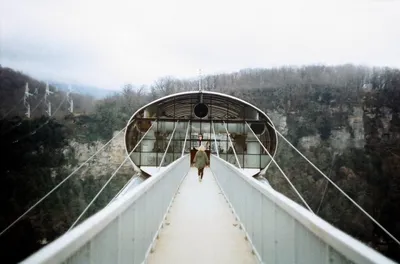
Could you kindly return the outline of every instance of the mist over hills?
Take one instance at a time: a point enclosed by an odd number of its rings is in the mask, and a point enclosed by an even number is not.
[[[54,81],[49,81],[49,84],[59,89],[64,91],[68,91],[70,86],[71,86],[73,93],[77,93],[94,97],[94,99],[102,99],[108,96],[110,96],[119,91],[120,90],[113,90],[105,89],[103,88],[90,85],[82,84],[70,84],[62,82]]]

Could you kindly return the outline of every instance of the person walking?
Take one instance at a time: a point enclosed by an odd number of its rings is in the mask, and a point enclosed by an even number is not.
[[[193,160],[198,170],[199,182],[201,182],[203,177],[204,172],[204,168],[208,163],[209,165],[209,160],[207,155],[205,151],[205,147],[201,145],[195,155],[194,160]]]

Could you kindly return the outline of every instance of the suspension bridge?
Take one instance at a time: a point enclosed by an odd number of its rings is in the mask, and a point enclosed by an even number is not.
[[[308,263],[395,263],[378,252],[326,222],[315,214],[275,160],[278,141],[283,140],[288,144],[372,221],[398,244],[398,240],[365,211],[298,150],[277,130],[269,117],[258,108],[240,99],[223,94],[201,90],[170,95],[157,100],[139,109],[119,133],[125,132],[126,158],[74,223],[68,232],[26,259],[21,263]],[[130,180],[104,209],[77,225],[81,218],[126,161],[131,162],[134,171],[150,177],[138,186]],[[298,204],[275,190],[267,183],[260,182],[254,177],[268,174],[268,167],[274,163],[304,204]],[[206,168],[203,181],[199,181],[196,170],[192,165],[194,155],[200,145],[206,146],[206,152],[210,159],[210,165]],[[16,220],[0,233],[4,233],[62,184],[110,143],[112,139]]]

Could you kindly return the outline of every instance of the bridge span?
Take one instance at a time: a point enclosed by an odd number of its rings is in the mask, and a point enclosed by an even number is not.
[[[189,155],[185,155],[171,164],[163,171],[155,175],[134,189],[119,197],[105,208],[66,234],[33,255],[21,263],[305,263],[395,263],[357,240],[337,229],[301,206],[269,187],[246,175],[238,168],[215,156],[211,157],[212,167],[206,169],[204,180],[199,182],[195,170],[189,165]]]
[[[399,241],[365,211],[282,135],[275,127],[270,118],[258,108],[240,99],[222,94],[204,91],[192,91],[168,96],[157,100],[137,110],[126,126],[116,134],[125,132],[126,157],[66,233],[26,259],[21,263],[172,263],[272,263],[277,264],[300,263],[336,263],[383,264],[396,263],[326,222],[315,214],[274,158],[278,147],[278,138],[286,142],[334,187],[358,208],[389,236],[400,245]],[[104,208],[78,225],[81,218],[126,161],[131,162],[133,170],[146,176],[146,180],[137,186],[134,180],[128,182]],[[253,176],[268,177],[268,169],[271,164],[275,165],[300,199],[302,206],[275,190],[268,184],[259,181]],[[205,146],[207,154],[210,158],[210,166],[206,168],[204,180],[199,182],[196,169],[192,167],[193,157],[200,145]],[[112,139],[91,157],[0,233],[0,236],[28,213],[110,143]]]

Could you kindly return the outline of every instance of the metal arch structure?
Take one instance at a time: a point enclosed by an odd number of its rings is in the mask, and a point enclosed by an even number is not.
[[[208,152],[219,155],[223,159],[243,169],[251,171],[252,175],[265,171],[271,163],[271,159],[258,142],[261,141],[270,154],[274,157],[276,153],[278,142],[278,138],[273,122],[265,113],[255,106],[241,99],[221,93],[206,91],[191,91],[169,95],[158,99],[142,107],[133,114],[129,121],[125,134],[125,149],[128,156],[131,152],[130,159],[135,169],[147,175],[152,175],[164,156],[163,167],[167,165],[181,157],[182,153],[193,153],[200,144],[206,146]],[[143,135],[153,124],[153,129],[146,135],[139,148],[131,153],[132,149]],[[203,140],[199,141],[200,134]],[[257,139],[251,129],[256,133]],[[250,126],[246,126],[246,121]]]

